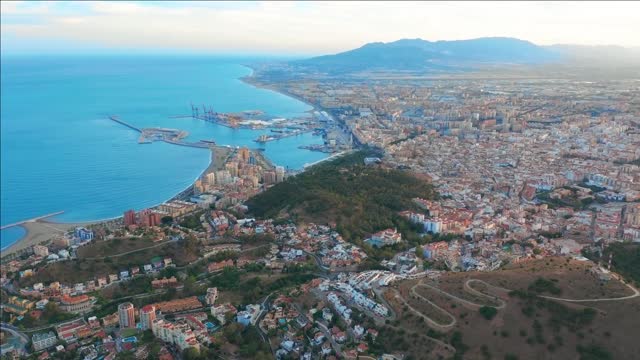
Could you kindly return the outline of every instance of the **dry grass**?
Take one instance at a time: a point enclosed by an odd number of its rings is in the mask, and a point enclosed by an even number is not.
[[[595,343],[603,347],[612,355],[612,359],[633,359],[640,351],[640,344],[636,338],[640,316],[640,298],[616,302],[596,302],[578,303],[556,302],[565,306],[567,312],[584,309],[590,307],[598,311],[592,323],[572,330],[567,326],[562,326],[556,331],[550,324],[554,313],[547,307],[539,307],[533,302],[534,313],[528,317],[522,310],[529,305],[526,300],[511,296],[475,282],[473,288],[484,293],[497,296],[505,300],[508,304],[491,320],[486,320],[478,312],[465,307],[446,296],[426,287],[417,287],[416,292],[443,308],[456,317],[458,323],[448,332],[447,339],[455,331],[461,332],[463,341],[470,349],[464,354],[464,359],[483,359],[481,347],[486,344],[492,359],[502,359],[507,354],[515,354],[520,359],[578,359],[577,346]],[[471,278],[483,280],[490,284],[513,289],[527,289],[528,285],[540,277],[557,280],[556,284],[562,291],[559,297],[576,298],[596,298],[603,294],[607,297],[616,297],[630,294],[630,290],[614,279],[603,285],[589,273],[587,263],[560,259],[510,265],[506,270],[487,273],[447,273],[439,281],[437,287],[470,301],[476,300],[480,303],[486,303],[487,299],[472,295],[462,289],[465,281]],[[398,314],[399,322],[395,325],[408,331],[427,331],[428,326],[416,316],[407,316],[410,311],[403,310],[404,304],[396,299],[393,290],[385,292],[385,298]],[[409,298],[410,289],[417,281],[405,281],[395,286],[412,305],[430,315],[430,310],[427,305],[414,304],[417,300]],[[540,337],[543,343],[536,340],[533,322],[538,321],[542,328]],[[408,352],[414,353],[413,343]]]

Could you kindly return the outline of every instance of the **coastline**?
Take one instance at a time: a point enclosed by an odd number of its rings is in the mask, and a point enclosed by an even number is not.
[[[72,229],[79,226],[86,226],[104,223],[115,220],[122,217],[122,215],[103,219],[80,222],[65,222],[48,220],[44,219],[18,225],[25,230],[25,234],[14,242],[1,249],[2,254],[2,258],[24,251],[35,245],[45,243],[49,241],[57,235],[63,234]],[[277,87],[253,81],[256,70],[251,66],[246,64],[239,64],[251,70],[249,75],[237,78],[241,81],[253,87],[267,90],[287,96],[308,105],[312,109],[305,111],[308,113],[315,111],[319,111],[316,106],[308,101]],[[233,151],[233,147],[229,147],[222,145],[215,145],[209,148],[211,154],[208,166],[185,188],[166,200],[151,207],[157,206],[165,202],[181,198],[186,193],[192,189],[195,182],[204,175],[217,169],[216,153],[224,153],[220,150],[227,150]],[[225,155],[229,155],[224,151]]]
[[[313,108],[306,112],[321,111],[322,109],[307,100],[300,97],[274,85],[265,84],[257,81],[255,75],[256,70],[250,65],[244,64],[240,64],[243,66],[251,69],[251,74],[238,78],[243,82],[254,87],[271,91],[278,93],[297,100]]]
[[[11,244],[1,249],[3,258],[10,255],[27,249],[35,245],[44,243],[51,240],[55,236],[66,232],[76,227],[93,225],[107,222],[122,218],[122,215],[113,217],[83,222],[65,222],[48,220],[44,219],[17,225],[25,230],[25,235]],[[209,165],[184,189],[174,195],[170,198],[152,207],[157,206],[165,202],[177,199],[184,193],[191,189],[194,183],[205,174],[215,169],[216,148],[222,146],[216,146],[209,149],[211,151]]]
[[[6,247],[1,249],[2,253],[2,258],[26,250],[35,245],[44,243],[51,240],[54,236],[63,234],[72,229],[79,226],[85,226],[97,223],[97,222],[60,223],[46,220],[39,220],[37,221],[25,223],[19,226],[25,229],[25,235]]]

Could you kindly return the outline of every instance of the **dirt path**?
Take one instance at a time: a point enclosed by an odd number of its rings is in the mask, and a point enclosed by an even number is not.
[[[572,299],[549,296],[542,295],[538,295],[539,297],[547,299],[560,301],[571,302],[593,302],[616,301],[621,301],[635,298],[640,296],[640,291],[631,285],[623,281],[622,281],[624,285],[633,291],[633,294],[628,296],[612,298],[606,298],[584,299]],[[476,279],[470,279],[465,282],[465,289],[469,289],[474,292],[477,292],[477,290],[471,288],[469,284],[472,282],[476,282],[484,284],[489,287],[497,289],[503,291],[508,292],[513,291],[508,289],[493,285],[490,284],[482,280]],[[483,294],[485,297],[490,295]],[[477,293],[482,294],[481,292]]]
[[[127,252],[101,257],[92,257],[80,258],[83,260],[102,260],[108,258],[115,258],[123,256],[142,251],[166,245],[173,242],[177,242],[177,240],[170,240],[163,242],[150,246],[133,250]]]
[[[396,289],[392,289],[395,293],[395,297],[403,303],[410,310],[418,316],[422,317],[433,329],[440,331],[449,331],[457,322],[454,316],[451,323],[447,324],[441,324],[432,319],[410,305],[399,293]],[[451,316],[451,313],[446,312]],[[442,309],[439,306],[438,309]]]

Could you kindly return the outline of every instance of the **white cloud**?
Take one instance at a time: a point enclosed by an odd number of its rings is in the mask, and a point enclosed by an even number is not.
[[[2,2],[2,29],[26,41],[48,39],[87,42],[121,48],[157,48],[214,51],[297,52],[319,53],[343,51],[373,41],[392,41],[400,38],[461,39],[488,36],[509,36],[528,40],[539,44],[570,43],[591,45],[598,44],[617,44],[625,46],[640,46],[640,3],[634,2],[404,2],[305,2],[213,3],[160,3],[86,2],[79,5],[86,8],[81,13],[70,11],[71,4],[66,3],[63,10],[58,3],[41,7]],[[44,18],[41,24],[3,20],[20,13],[38,15]]]

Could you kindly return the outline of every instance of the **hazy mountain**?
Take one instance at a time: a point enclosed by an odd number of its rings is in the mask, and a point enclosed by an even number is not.
[[[356,49],[332,55],[321,56],[293,62],[292,65],[303,67],[322,72],[350,72],[368,70],[403,70],[408,71],[464,69],[484,64],[510,63],[515,64],[537,64],[555,61],[561,58],[561,52],[556,50],[536,45],[530,42],[512,38],[493,37],[467,40],[451,41],[440,41],[432,42],[420,39],[404,39],[388,43],[370,43]]]
[[[603,64],[611,63],[618,65],[640,65],[640,49],[636,48],[627,48],[619,46],[607,45],[594,46],[574,45],[560,44],[545,47],[558,54],[565,60],[571,62],[586,63],[584,62]]]

